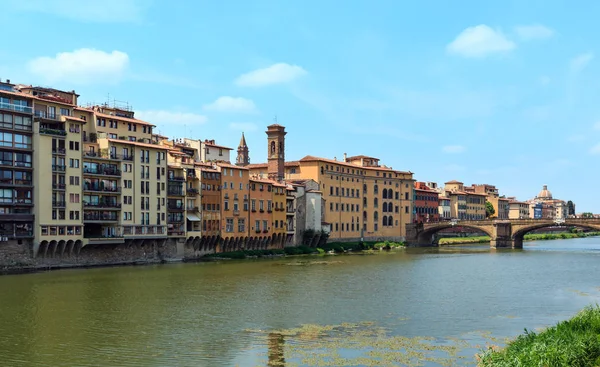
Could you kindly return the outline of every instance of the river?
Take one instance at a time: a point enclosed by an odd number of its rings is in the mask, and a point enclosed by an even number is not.
[[[73,270],[0,277],[0,355],[2,366],[227,366],[416,365],[433,366],[474,365],[474,356],[486,343],[502,345],[504,338],[517,336],[526,328],[534,330],[570,317],[583,307],[599,301],[600,237],[525,243],[524,250],[492,250],[487,245],[447,248],[409,249],[380,254],[301,257],[215,263],[197,263]]]

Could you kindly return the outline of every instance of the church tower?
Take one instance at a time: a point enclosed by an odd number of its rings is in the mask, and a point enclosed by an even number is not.
[[[285,135],[287,134],[285,131],[285,127],[278,124],[274,124],[267,127],[266,135],[267,133],[268,151],[268,178],[277,181],[281,181],[284,179],[285,169]]]
[[[236,165],[244,167],[250,164],[249,151],[249,149],[246,143],[245,137],[243,131],[242,134],[240,142],[237,151]]]

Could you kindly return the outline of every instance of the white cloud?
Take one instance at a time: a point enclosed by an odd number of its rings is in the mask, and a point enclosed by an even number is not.
[[[72,84],[85,84],[95,82],[100,82],[113,83],[118,81],[123,75],[129,64],[129,58],[126,53],[119,51],[113,51],[109,53],[100,50],[84,48],[69,52],[58,53],[55,57],[39,57],[30,61],[28,65],[30,72],[44,79],[50,83],[66,81]]]
[[[600,143],[598,143],[589,150],[590,154],[596,155],[600,154]]]
[[[257,112],[257,108],[252,100],[240,97],[222,96],[213,102],[209,104],[203,106],[204,109],[209,111],[230,112],[249,113],[253,113]]]
[[[39,0],[13,0],[8,6],[20,11],[27,12],[36,12],[58,16],[81,22],[94,22],[98,23],[102,22],[107,23],[137,22],[141,20],[144,8],[141,0]]]
[[[512,50],[516,47],[515,43],[506,38],[499,30],[495,30],[484,24],[467,28],[460,33],[451,43],[447,45],[447,52],[465,57],[476,58],[484,57],[490,54],[507,52]]]
[[[250,131],[254,131],[258,129],[258,127],[255,123],[245,122],[234,122],[229,124],[229,128],[233,130],[241,131],[246,132]]]
[[[576,56],[570,61],[570,68],[571,72],[576,73],[580,72],[587,67],[588,64],[593,60],[594,56],[595,55],[591,52],[587,52]]]
[[[446,153],[461,153],[465,151],[466,149],[464,146],[460,145],[447,145],[442,148],[442,151]]]
[[[191,125],[189,126],[204,124],[207,120],[206,116],[192,113],[176,112],[161,110],[148,110],[146,111],[140,111],[136,112],[136,118],[158,125],[166,126],[171,125]]]
[[[517,26],[515,28],[515,32],[520,39],[524,41],[549,38],[553,36],[555,32],[551,29],[542,25],[538,24],[533,24],[535,25]]]
[[[551,78],[547,76],[541,76],[539,80],[539,82],[542,86],[546,86],[550,84],[551,82]]]
[[[257,87],[275,84],[287,83],[292,81],[307,74],[306,70],[299,66],[285,63],[277,63],[265,68],[259,69],[243,74],[236,79],[235,84],[239,86],[250,87]]]

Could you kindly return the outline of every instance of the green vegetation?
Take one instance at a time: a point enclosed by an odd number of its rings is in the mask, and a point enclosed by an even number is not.
[[[571,367],[591,367],[600,365],[600,308],[596,306],[586,308],[570,320],[561,322],[556,325],[537,334],[528,330],[501,350],[491,346],[479,356],[479,366],[484,367],[534,366]]]
[[[486,213],[486,217],[488,218],[492,217],[495,213],[495,210],[492,203],[488,201],[485,202]]]
[[[579,232],[572,228],[570,232],[543,234],[526,234],[524,237],[524,241],[553,240],[560,239],[565,239],[580,238],[594,236],[600,236],[600,232]],[[490,242],[491,238],[488,236],[472,236],[468,237],[452,237],[439,239],[439,245],[466,244]]]
[[[366,250],[379,249],[388,249],[404,247],[406,245],[402,242],[396,242],[386,241],[384,242],[333,242],[325,244],[319,247],[327,252],[332,251],[336,253],[343,253],[348,251],[353,252]]]
[[[470,237],[459,237],[441,238],[438,243],[441,245],[461,244],[474,243],[483,243],[490,242],[491,238],[488,236],[472,236]]]
[[[289,255],[294,255],[311,254],[318,253],[317,249],[304,246],[299,246],[297,247],[287,247],[283,249],[255,250],[244,250],[229,252],[208,254],[203,256],[203,258],[224,259],[243,259],[255,257],[267,257]]]
[[[589,212],[585,212],[583,213],[582,214],[582,218],[592,218],[594,217],[593,213]]]

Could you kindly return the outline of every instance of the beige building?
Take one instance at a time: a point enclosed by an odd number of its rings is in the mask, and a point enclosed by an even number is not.
[[[516,200],[514,197],[508,198],[509,202],[509,219],[530,219],[530,207],[529,203]]]

